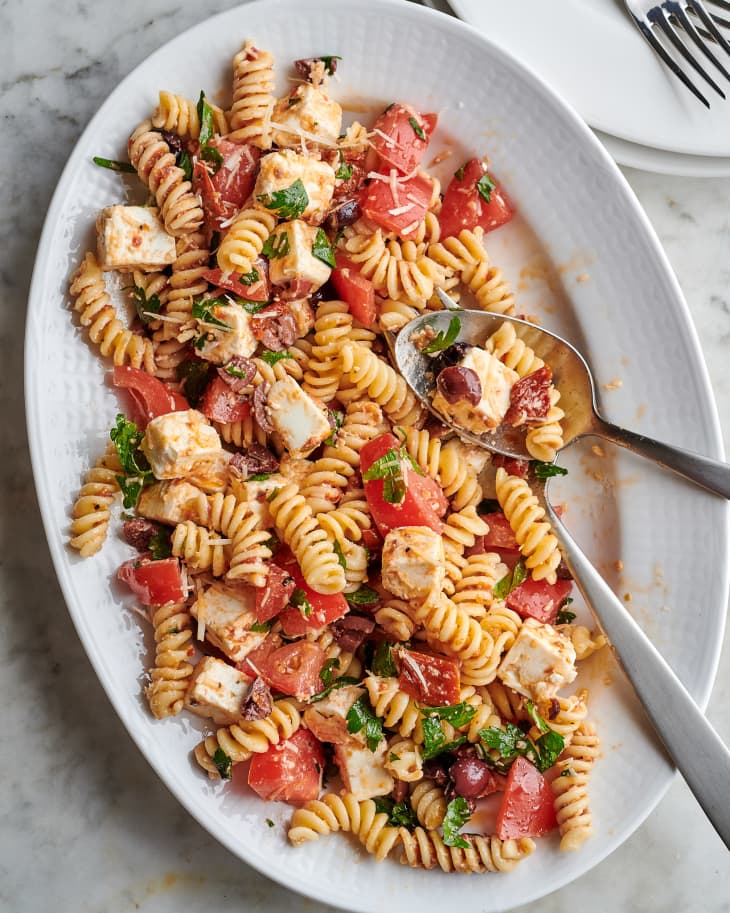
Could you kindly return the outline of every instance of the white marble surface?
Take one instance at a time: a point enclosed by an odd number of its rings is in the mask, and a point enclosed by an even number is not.
[[[4,180],[0,189],[0,283],[2,288],[0,402],[9,432],[3,442],[0,475],[5,504],[0,518],[1,690],[5,734],[0,747],[4,775],[0,800],[0,909],[20,913],[54,910],[60,913],[123,913],[134,910],[157,913],[237,907],[248,911],[317,909],[319,905],[287,892],[251,870],[223,849],[178,806],[149,768],[111,710],[70,623],[48,556],[29,471],[22,399],[22,319],[39,232],[55,183],[78,135],[108,92],[149,52],[203,17],[234,5],[226,0],[213,0],[203,9],[166,0],[56,4],[46,0],[0,1],[3,130],[1,136]],[[584,878],[522,912],[556,913],[569,908],[664,913],[719,913],[730,910],[730,857],[681,781],[677,780],[655,813],[622,848]],[[729,445],[730,409],[730,181],[675,178],[630,171],[626,174],[658,233],[687,296],[706,356]],[[725,650],[708,714],[725,739],[730,741],[730,650]]]

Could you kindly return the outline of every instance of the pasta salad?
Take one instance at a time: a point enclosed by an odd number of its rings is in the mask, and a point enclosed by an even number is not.
[[[457,168],[445,189],[427,168],[428,147],[439,118],[401,101],[390,105],[370,124],[343,125],[342,107],[329,93],[337,55],[295,60],[290,92],[276,98],[273,56],[247,39],[233,59],[233,100],[228,108],[161,90],[158,107],[129,137],[127,163],[97,157],[95,164],[136,175],[150,194],[146,206],[112,203],[97,216],[97,250],[87,252],[70,279],[72,307],[91,344],[113,364],[112,382],[124,398],[106,449],[88,470],[72,511],[70,545],[86,558],[101,550],[121,500],[121,536],[138,553],[118,569],[153,629],[156,647],[145,690],[151,714],[159,720],[187,710],[205,719],[209,732],[193,751],[200,770],[217,782],[242,778],[261,799],[293,805],[288,840],[296,847],[339,830],[351,832],[368,853],[416,867],[462,872],[510,871],[535,849],[534,838],[558,830],[561,850],[576,850],[593,832],[587,785],[600,743],[588,716],[588,692],[575,684],[576,664],[604,645],[606,638],[572,622],[570,579],[527,479],[528,461],[499,459],[466,444],[425,411],[389,358],[385,339],[425,311],[440,309],[438,287],[466,306],[508,315],[515,313],[515,296],[484,248],[485,235],[511,220],[512,207],[484,160],[475,157]],[[451,333],[419,340],[438,365],[437,410],[471,431],[526,423],[528,451],[548,473],[561,439],[559,397],[549,370],[505,323],[480,347],[466,347]],[[118,273],[120,292],[106,282]]]

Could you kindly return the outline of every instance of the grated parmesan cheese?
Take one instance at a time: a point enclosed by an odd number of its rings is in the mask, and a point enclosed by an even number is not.
[[[326,137],[306,131],[301,128],[297,128],[296,132],[301,138],[305,138],[314,143],[334,149],[338,148],[337,143],[331,141]],[[284,132],[290,134],[294,132],[290,126],[282,123],[271,120],[269,125],[273,128]]]
[[[399,207],[388,210],[389,214],[393,216],[396,216],[404,214],[414,208],[414,203],[412,202]]]

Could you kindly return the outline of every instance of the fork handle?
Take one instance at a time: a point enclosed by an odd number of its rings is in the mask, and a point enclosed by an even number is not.
[[[669,469],[698,485],[725,498],[730,499],[730,465],[653,439],[644,435],[623,428],[599,418],[592,430],[603,438],[628,449]]]
[[[723,841],[730,850],[730,752],[670,667],[592,565],[547,502],[546,508],[566,563],[586,601],[593,609],[617,657],[665,748]]]

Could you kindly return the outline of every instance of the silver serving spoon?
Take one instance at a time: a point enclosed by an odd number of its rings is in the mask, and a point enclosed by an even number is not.
[[[566,416],[561,422],[565,446],[587,435],[596,435],[615,443],[670,469],[694,483],[726,498],[730,498],[730,465],[652,439],[608,422],[600,416],[596,403],[594,381],[586,361],[576,349],[560,336],[517,318],[480,311],[459,309],[448,295],[438,289],[438,294],[447,309],[458,311],[454,314],[444,311],[426,313],[410,322],[399,332],[394,344],[394,356],[400,372],[417,395],[430,407],[430,397],[435,387],[430,357],[421,353],[411,342],[412,334],[427,325],[445,334],[455,315],[461,322],[457,340],[481,346],[504,320],[514,325],[517,335],[552,368],[553,382],[561,394],[560,405]],[[495,432],[479,436],[458,428],[438,413],[434,412],[440,421],[456,430],[463,438],[505,456],[530,459],[525,446],[526,427],[500,426]]]
[[[587,604],[591,607],[662,743],[725,844],[730,848],[730,752],[665,660],[592,565],[553,510],[546,493],[550,482],[540,482],[531,470],[530,485],[546,513],[564,559]],[[561,404],[576,417],[569,420],[566,441],[591,432],[590,412],[595,410],[592,379],[584,360],[575,349],[559,337],[517,319],[480,312],[459,310],[460,340],[482,345],[505,318],[518,325],[518,333],[552,368],[562,395]],[[406,325],[392,344],[398,368],[417,396],[429,407],[435,378],[429,377],[427,359],[411,342],[411,335],[426,323],[445,333],[454,314],[442,312],[422,316]],[[730,494],[730,472],[727,466],[636,436],[644,449],[646,443],[659,447],[664,458],[659,461],[726,497]],[[451,424],[460,436],[486,449],[524,458],[526,452],[499,436],[466,434]],[[683,468],[697,459],[713,468],[712,484],[708,484],[704,475],[686,472],[674,466],[674,453],[684,457]],[[577,384],[578,394],[572,397],[570,384]],[[724,487],[714,483],[725,479]],[[443,423],[444,417],[433,412]],[[596,414],[595,422],[603,422]]]

